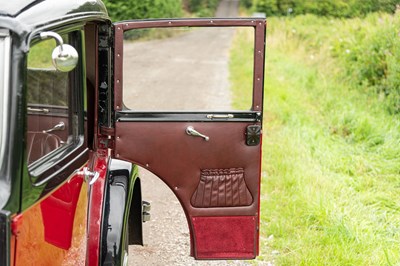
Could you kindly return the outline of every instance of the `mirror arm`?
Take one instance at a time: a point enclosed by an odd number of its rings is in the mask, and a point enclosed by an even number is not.
[[[58,34],[54,32],[41,32],[40,35],[41,40],[49,38],[54,38],[57,43],[57,47],[58,45],[60,49],[60,53],[62,56],[63,52],[63,41],[62,37]]]

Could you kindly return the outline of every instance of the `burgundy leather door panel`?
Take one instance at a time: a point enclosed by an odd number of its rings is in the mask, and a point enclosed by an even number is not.
[[[212,122],[208,123],[196,122],[116,122],[115,153],[116,158],[122,159],[133,162],[151,171],[164,181],[176,195],[182,205],[186,215],[191,233],[191,254],[198,259],[210,259],[254,258],[258,252],[258,223],[261,145],[253,146],[246,145],[246,128],[254,123],[236,122]],[[202,138],[186,135],[186,129],[189,125],[210,138],[208,142]]]
[[[259,192],[260,160],[260,146],[247,146],[245,132],[249,123],[223,122],[216,123],[164,122],[116,122],[116,133],[115,156],[120,159],[131,161],[149,170],[161,178],[175,193],[186,210],[192,215],[254,215],[257,211],[257,201]],[[230,208],[206,206],[197,208],[192,205],[192,197],[199,188],[201,172],[206,169],[222,169],[226,170],[242,168],[245,185],[250,193],[251,202],[246,199],[246,204],[232,204]],[[202,138],[187,135],[185,131],[188,126],[192,126],[198,131],[210,137],[207,142]],[[226,193],[225,197],[236,193],[238,198],[241,194],[247,195],[247,192],[239,193],[239,183],[233,186],[233,192],[226,191],[221,192],[219,188],[213,188],[214,193]]]
[[[116,158],[129,161],[139,165],[154,173],[168,185],[178,198],[185,212],[189,227],[191,239],[191,255],[199,259],[251,259],[258,255],[259,211],[261,152],[261,123],[262,119],[265,35],[266,23],[264,19],[256,18],[252,19],[184,19],[145,21],[126,21],[114,24],[114,104],[115,120],[113,136],[115,140],[113,154]],[[170,111],[166,112],[156,111],[137,112],[126,109],[123,100],[123,83],[124,31],[145,28],[186,27],[192,26],[203,27],[248,27],[254,29],[253,74],[253,94],[250,111],[216,112],[211,110],[206,113],[199,111]],[[189,126],[205,136],[194,136],[187,133]]]
[[[68,123],[69,123],[67,114],[62,116],[63,115],[56,115],[52,114],[52,115],[29,114],[28,114],[28,121],[27,123],[28,127],[28,131],[33,132],[43,132],[44,130],[48,130],[52,128],[61,122],[63,122],[65,126],[65,130],[55,131],[51,132],[51,134],[58,136],[62,141],[66,142],[69,134],[69,127]]]

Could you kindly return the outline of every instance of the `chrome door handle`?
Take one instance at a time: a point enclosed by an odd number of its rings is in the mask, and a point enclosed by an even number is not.
[[[49,109],[45,108],[34,108],[28,107],[27,110],[31,112],[45,113],[45,114],[49,113]]]
[[[43,130],[43,133],[47,133],[55,131],[61,131],[65,129],[65,123],[61,121],[52,128],[47,130]]]
[[[205,141],[209,141],[210,138],[209,137],[205,135],[200,133],[193,128],[192,126],[188,126],[186,129],[186,133],[191,136],[200,137],[202,137]]]
[[[99,177],[100,176],[99,172],[94,171],[90,171],[87,167],[85,167],[81,170],[83,171],[78,171],[74,174],[84,176],[85,180],[88,181],[90,186],[94,184]],[[90,179],[88,178],[91,177]]]

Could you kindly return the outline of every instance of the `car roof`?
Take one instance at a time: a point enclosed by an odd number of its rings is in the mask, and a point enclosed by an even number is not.
[[[18,21],[19,24],[22,24],[29,28],[48,23],[52,21],[56,21],[64,18],[89,15],[91,16],[108,17],[107,10],[101,0],[8,0],[2,2],[0,6],[0,17]]]

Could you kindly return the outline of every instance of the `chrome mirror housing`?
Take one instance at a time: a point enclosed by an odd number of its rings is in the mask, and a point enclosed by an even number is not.
[[[75,48],[68,44],[64,44],[62,37],[58,34],[54,32],[43,32],[39,34],[42,39],[53,38],[55,39],[58,45],[52,52],[52,63],[56,69],[62,72],[68,72],[72,70],[76,67],[78,60],[79,56]]]

